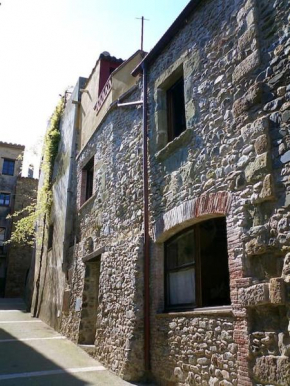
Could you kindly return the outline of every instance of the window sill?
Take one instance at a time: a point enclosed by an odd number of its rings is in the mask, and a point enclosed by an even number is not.
[[[232,311],[232,307],[230,306],[216,306],[218,307],[213,307],[195,308],[194,310],[186,311],[175,311],[163,312],[155,315],[159,318],[174,317],[185,317],[183,316],[193,317],[205,315],[209,315],[213,316],[217,315],[226,316],[233,316]]]
[[[193,134],[193,129],[186,129],[186,130],[173,140],[166,145],[163,149],[156,153],[156,157],[158,161],[162,161],[169,157],[172,154],[177,150],[178,150],[191,141]]]
[[[81,205],[79,209],[79,212],[83,210],[88,204],[92,202],[96,195],[96,191],[94,194]]]

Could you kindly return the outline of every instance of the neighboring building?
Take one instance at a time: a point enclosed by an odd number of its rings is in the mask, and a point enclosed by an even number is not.
[[[28,274],[30,269],[33,251],[32,245],[18,245],[14,243],[8,245],[9,249],[7,265],[6,283],[5,290],[5,297],[10,298],[20,297],[25,298],[26,302],[30,304],[32,287],[27,285]],[[37,195],[37,188],[38,180],[32,177],[18,177],[16,183],[14,193],[14,199],[13,212],[18,212],[35,202]],[[16,221],[25,216],[27,212],[24,212],[12,220],[11,231],[14,232]]]
[[[62,138],[54,176],[54,198],[55,202],[47,241],[43,246],[46,251],[42,269],[41,300],[37,306],[41,317],[76,342],[85,346],[104,364],[127,380],[137,380],[149,375],[160,385],[208,385],[213,386],[290,385],[289,286],[290,279],[289,168],[290,77],[289,56],[290,52],[289,1],[223,0],[192,0],[144,60],[140,51],[124,62],[103,53],[85,85],[79,87],[68,103],[61,128]],[[147,96],[144,116],[148,117],[150,273],[150,284],[143,277],[144,262],[143,245],[144,226],[142,169],[142,107],[132,103]],[[144,294],[151,293],[150,322],[151,341],[145,341],[148,317],[144,310]],[[79,150],[68,157],[62,147],[77,142]],[[142,79],[131,77],[131,70],[134,76],[143,74],[148,83],[146,90],[142,90]],[[72,172],[63,185],[64,166]],[[67,234],[55,228],[60,226],[70,228]],[[109,77],[110,62],[117,65]],[[74,135],[67,127],[76,127]],[[150,373],[148,366],[148,352],[150,356]],[[70,216],[62,213],[70,209]]]
[[[30,266],[32,250],[30,246],[21,246],[6,244],[4,243],[9,239],[14,226],[12,219],[6,219],[7,215],[11,214],[15,211],[20,210],[29,204],[36,195],[37,179],[20,177],[21,172],[23,155],[25,147],[21,145],[12,144],[10,143],[0,142],[0,296],[11,297],[24,297],[26,279]]]

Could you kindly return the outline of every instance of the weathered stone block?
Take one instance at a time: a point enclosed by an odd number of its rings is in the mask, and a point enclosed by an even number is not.
[[[257,155],[264,153],[268,150],[269,146],[268,142],[268,138],[266,134],[262,134],[264,135],[259,136],[256,140],[254,144],[255,151]]]
[[[266,245],[262,237],[260,236],[258,237],[253,239],[248,242],[245,247],[247,255],[249,256],[253,256],[262,254],[266,252]]]
[[[239,38],[238,43],[238,49],[241,53],[243,51],[251,45],[254,38],[257,37],[257,31],[255,27],[256,26],[252,26]]]
[[[271,200],[275,199],[274,188],[273,178],[271,174],[268,174],[264,179],[262,189],[259,195],[259,201],[264,201]]]
[[[269,302],[269,285],[266,283],[262,283],[260,284],[254,285],[245,289],[240,289],[239,292],[239,297],[240,301],[243,306],[253,306],[257,305],[268,304]]]
[[[280,158],[280,161],[284,164],[290,162],[290,150],[286,151]]]
[[[216,377],[211,377],[209,380],[209,386],[219,386],[219,379]]]
[[[264,356],[263,357],[257,358],[253,371],[256,382],[262,382],[266,384],[273,384],[281,386],[289,386],[290,382],[290,360],[288,357]]]
[[[250,182],[255,182],[259,180],[264,175],[268,172],[270,171],[271,166],[270,157],[268,153],[269,152],[266,152],[256,157],[255,161],[254,161],[247,166],[245,170],[245,176],[247,181]]]
[[[240,99],[236,100],[233,106],[233,112],[235,117],[239,116],[242,113],[249,110],[252,106],[260,102],[261,102],[262,92],[262,83],[255,83]]]
[[[248,0],[243,7],[244,8],[241,8],[237,15],[237,21],[239,25],[241,25],[246,17],[247,13],[249,12],[251,8],[253,8],[255,4],[254,1],[255,0]]]
[[[259,50],[256,50],[251,54],[238,65],[235,69],[232,76],[233,83],[237,83],[238,82],[249,73],[255,69],[260,63],[260,55]]]
[[[285,257],[284,258],[282,273],[282,275],[281,276],[286,283],[290,283],[290,253],[287,253]],[[288,220],[285,227],[285,228],[288,227]]]
[[[246,142],[251,138],[255,138],[259,136],[260,135],[269,133],[268,132],[269,126],[269,122],[268,118],[264,117],[259,119],[258,119],[254,122],[245,126],[241,129],[241,134],[244,141]]]
[[[269,290],[269,292],[270,302],[274,304],[285,304],[286,298],[285,285],[285,281],[281,277],[279,278],[274,278],[270,279]]]

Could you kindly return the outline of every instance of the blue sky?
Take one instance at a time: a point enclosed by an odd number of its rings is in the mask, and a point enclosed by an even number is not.
[[[150,50],[165,32],[186,5],[189,0],[145,0],[141,1],[131,0],[2,0],[0,8],[0,141],[24,144],[27,150],[25,158],[24,171],[25,176],[28,163],[32,162],[38,168],[39,150],[38,155],[34,155],[34,149],[39,149],[49,118],[62,92],[69,86],[73,86],[79,76],[88,77],[101,51],[109,51],[111,55],[126,59],[140,47],[140,39],[141,23],[135,18],[143,16],[150,20],[145,22],[144,50]]]

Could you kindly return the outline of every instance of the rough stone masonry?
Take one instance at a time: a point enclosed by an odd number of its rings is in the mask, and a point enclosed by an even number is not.
[[[290,131],[290,5],[288,0],[193,0],[144,61],[148,72],[149,185],[151,254],[150,279],[151,303],[151,374],[156,383],[164,386],[183,385],[237,386],[261,385],[286,386],[290,384],[290,304],[289,293],[290,271]],[[127,380],[140,380],[144,374],[143,270],[142,118],[141,107],[120,109],[113,103],[90,137],[76,158],[76,173],[71,175],[76,196],[76,210],[72,222],[71,245],[60,263],[52,252],[50,258],[63,268],[64,293],[58,293],[58,305],[49,305],[60,330],[76,342],[89,344],[94,355],[109,368]],[[167,246],[171,243],[173,250],[187,231],[192,230],[197,234],[211,225],[224,223],[225,227],[229,286],[229,302],[211,307],[203,306],[202,301],[189,307],[168,307],[169,267]],[[167,100],[182,79],[183,86],[185,117],[184,127],[173,138],[168,119],[171,109]],[[93,193],[84,203],[84,176],[89,174],[93,164]],[[140,84],[123,97],[124,101],[140,100],[142,92]],[[200,275],[196,266],[195,276],[197,293],[210,279]],[[221,269],[218,258],[209,264],[208,276]],[[172,286],[170,295],[183,289]],[[177,248],[171,262],[176,264]],[[200,236],[198,242],[207,244]],[[81,97],[77,102],[82,110]],[[97,101],[92,99],[92,110]],[[215,256],[220,256],[217,246]]]
[[[152,372],[161,385],[290,385],[289,301],[288,297],[290,233],[289,224],[289,172],[290,68],[289,64],[290,46],[290,9],[288,1],[249,1],[203,1],[184,21],[183,26],[170,41],[149,63],[150,159],[151,180],[150,179],[153,250],[151,261],[152,331]],[[231,305],[231,309],[199,310],[165,313],[164,264],[164,242],[182,230],[201,221],[221,215],[226,216]],[[178,71],[183,74],[186,118],[186,130],[172,141],[168,142],[164,115],[166,111],[166,84]],[[227,197],[223,204],[221,196]]]

